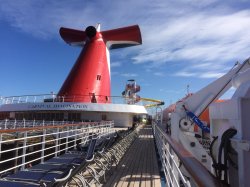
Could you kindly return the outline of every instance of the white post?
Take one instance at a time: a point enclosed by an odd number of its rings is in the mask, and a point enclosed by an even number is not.
[[[15,118],[14,125],[14,129],[16,129],[16,120]]]
[[[59,140],[59,128],[57,128],[56,139],[55,152],[55,157],[59,156],[58,155],[59,147],[58,148]],[[54,121],[53,120],[53,122],[54,122]]]
[[[74,129],[75,133],[73,134],[75,134],[74,143],[74,148],[76,148],[77,134],[77,126],[75,126]]]
[[[41,163],[44,163],[44,158],[45,154],[44,154],[46,142],[46,129],[43,129],[42,143],[41,156]]]
[[[25,160],[26,152],[27,138],[27,131],[25,131],[24,134],[23,146],[22,157],[22,165],[21,170],[24,170],[25,168]]]
[[[8,120],[6,118],[5,123],[5,129],[7,129],[7,122]]]
[[[66,140],[66,145],[65,143],[66,147],[66,153],[68,150],[68,144],[69,130],[69,126],[67,126]]]

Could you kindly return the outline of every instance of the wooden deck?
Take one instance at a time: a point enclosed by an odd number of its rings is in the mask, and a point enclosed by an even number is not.
[[[139,130],[139,135],[138,137],[127,151],[117,167],[114,171],[113,175],[108,179],[107,183],[102,186],[106,187],[114,187],[112,186],[119,187],[161,187],[160,176],[159,171],[157,163],[156,152],[153,139],[153,134],[151,126],[145,126]]]

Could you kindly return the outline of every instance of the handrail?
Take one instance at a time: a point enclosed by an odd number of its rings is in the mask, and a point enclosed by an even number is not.
[[[43,162],[45,158],[53,156],[57,156],[62,153],[70,149],[77,147],[77,144],[85,145],[89,141],[89,137],[90,137],[94,134],[98,135],[98,137],[107,136],[111,133],[114,133],[114,121],[102,121],[100,122],[86,122],[75,124],[69,124],[54,126],[44,126],[23,128],[13,129],[6,129],[0,130],[0,164],[4,164],[5,168],[0,168],[0,175],[4,173],[9,171],[13,171],[20,168],[23,170],[31,163]],[[10,148],[3,150],[3,144],[9,144],[11,143],[14,145]],[[31,156],[35,154],[40,154],[40,156]],[[14,153],[15,153],[15,157],[9,156]],[[14,135],[10,138],[9,137],[10,135]],[[30,156],[29,160],[26,159]],[[21,150],[22,154],[19,154]],[[7,164],[9,166],[6,169]]]
[[[163,152],[164,153],[160,155],[162,161],[168,160],[168,157],[170,157],[172,162],[175,162],[174,158],[174,154],[177,156],[180,162],[185,168],[187,170],[191,177],[197,185],[198,186],[207,187],[211,187],[226,186],[208,171],[194,156],[179,143],[173,139],[163,131],[160,127],[153,123],[154,135],[156,139],[156,143],[162,145],[162,147],[157,146],[159,151]],[[166,175],[168,172],[169,168],[165,167],[164,169],[167,173],[164,174]],[[174,167],[178,170],[179,169],[176,164]],[[183,176],[179,176],[182,180],[183,182]],[[168,176],[172,181],[171,176]],[[175,153],[171,155],[171,152]],[[171,182],[170,180],[170,183],[174,183],[173,181]],[[186,185],[184,184],[185,186],[189,186],[188,184]]]
[[[18,121],[23,124],[23,126],[17,125],[13,126],[13,129],[10,124],[13,123],[17,123],[16,120],[0,120],[0,133],[8,133],[17,132],[28,131],[45,129],[62,128],[64,128],[68,126],[86,126],[90,125],[91,126],[103,124],[109,124],[113,121],[109,121],[91,122],[74,122],[70,124],[71,123],[67,122],[61,123],[61,121],[53,121],[53,124],[51,124],[51,121],[36,121],[36,123],[33,123],[34,121],[32,120],[26,120]],[[31,127],[27,125],[29,122],[34,124],[32,124],[32,126]],[[4,122],[2,123],[4,127],[3,129],[1,126],[1,122]],[[48,124],[50,125],[47,125]]]
[[[8,104],[35,103],[57,103],[77,102],[80,100],[88,99],[91,98],[91,95],[81,95],[63,96],[59,96],[55,94],[39,94],[37,95],[26,95],[16,96],[0,97],[0,104]],[[114,104],[125,104],[127,98],[122,96],[109,96],[99,95],[95,95],[96,99],[100,98],[106,101],[106,103],[110,103],[110,101]],[[141,105],[143,103],[141,102],[138,102],[133,104]]]
[[[87,98],[89,99],[92,96],[88,95],[81,95],[63,96],[59,96],[56,94],[39,94],[37,95],[26,95],[16,96],[0,97],[0,105],[10,104],[14,104],[35,103],[61,103],[74,102],[78,102],[79,100],[83,100]],[[161,103],[162,104],[163,102],[158,100],[145,98],[141,98],[139,102],[129,102],[132,98],[121,96],[113,96],[95,95],[96,99],[100,98],[106,102],[100,102],[102,103],[123,104],[129,104],[127,103],[138,105],[142,105],[146,107],[152,106],[157,104],[157,105]]]

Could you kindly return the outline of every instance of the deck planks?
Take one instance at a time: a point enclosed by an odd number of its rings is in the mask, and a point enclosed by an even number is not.
[[[160,187],[161,185],[160,176],[157,161],[156,153],[153,136],[152,127],[147,125],[139,130],[139,135],[137,138],[125,154],[123,158],[118,165],[113,174],[103,186],[106,187],[114,186],[115,187]]]

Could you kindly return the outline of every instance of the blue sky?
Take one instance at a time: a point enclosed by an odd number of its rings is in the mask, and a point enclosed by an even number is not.
[[[58,91],[78,56],[80,48],[70,46],[64,43],[58,33],[60,26],[84,30],[87,26],[101,23],[101,30],[105,30],[137,24],[141,29],[143,44],[139,46],[111,51],[112,95],[119,96],[123,90],[127,79],[135,79],[142,89],[139,95],[143,97],[164,100],[167,105],[183,97],[186,93],[186,88],[189,84],[191,93],[197,91],[225,73],[232,68],[236,61],[242,61],[250,56],[250,3],[246,0],[227,0],[223,1],[215,0],[132,0],[101,1],[79,0],[62,0],[58,1],[46,0],[0,0],[0,63],[1,67],[0,80],[0,96],[36,94],[43,94]]]

